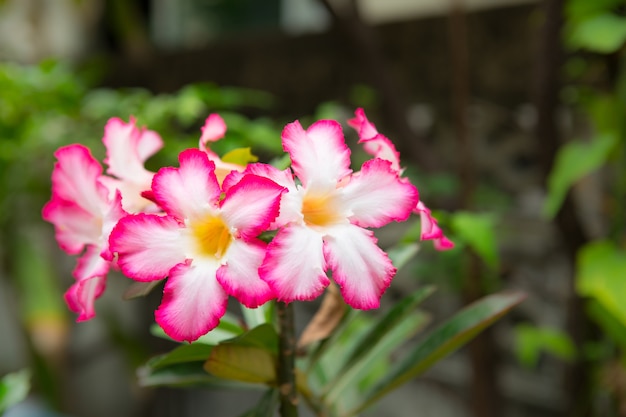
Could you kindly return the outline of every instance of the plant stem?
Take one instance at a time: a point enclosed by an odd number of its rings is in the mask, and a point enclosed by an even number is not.
[[[297,405],[298,401],[295,379],[295,359],[296,343],[294,325],[294,318],[293,305],[281,302],[276,302],[279,327],[279,347],[278,370],[278,381],[280,397],[280,417],[298,417],[298,409]]]

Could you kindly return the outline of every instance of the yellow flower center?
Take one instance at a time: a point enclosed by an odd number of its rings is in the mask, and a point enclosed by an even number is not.
[[[302,213],[306,224],[316,226],[326,226],[335,223],[341,219],[333,201],[334,199],[332,195],[324,194],[326,195],[310,195],[308,194],[304,196],[302,207]]]
[[[227,227],[220,217],[214,217],[212,216],[192,224],[191,229],[196,241],[198,249],[202,254],[219,259],[224,255],[232,240],[232,237]]]

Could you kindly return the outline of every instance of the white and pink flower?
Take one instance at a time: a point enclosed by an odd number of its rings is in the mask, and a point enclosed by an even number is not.
[[[259,277],[258,270],[265,255],[266,244],[257,238],[278,215],[281,194],[286,190],[269,179],[255,175],[244,175],[227,189],[221,189],[215,173],[215,164],[202,150],[190,149],[179,154],[180,168],[161,168],[152,181],[152,194],[167,215],[145,214],[130,215],[121,219],[110,235],[111,250],[118,254],[118,264],[123,273],[138,281],[154,281],[167,277],[162,302],[156,313],[156,320],[169,336],[177,340],[193,341],[218,325],[220,319],[225,313],[228,296],[232,296],[248,307],[254,308],[275,297],[274,291]]]
[[[355,112],[355,118],[349,120],[348,124],[356,130],[359,136],[359,143],[362,143],[366,152],[375,157],[390,161],[393,169],[401,175],[403,170],[400,165],[399,153],[391,141],[385,136],[379,133],[374,124],[369,121],[362,108],[358,108]],[[419,201],[412,211],[420,216],[421,228],[421,240],[433,240],[434,247],[438,250],[447,250],[454,247],[454,243],[446,237],[429,209],[425,206],[423,202]]]
[[[350,152],[345,143],[340,124],[334,121],[324,120],[315,123],[305,131],[297,121],[286,126],[282,133],[283,147],[291,156],[293,175],[289,170],[279,171],[266,165],[251,164],[245,172],[266,176],[289,190],[283,197],[280,216],[273,226],[281,227],[268,247],[267,253],[259,271],[261,277],[274,291],[279,301],[310,300],[319,296],[330,283],[327,272],[332,270],[332,278],[340,287],[345,301],[354,308],[363,309],[377,308],[396,271],[386,253],[378,247],[376,238],[368,228],[378,228],[392,221],[404,221],[418,202],[418,190],[407,181],[400,179],[389,161],[374,159],[366,162],[356,175],[350,168]]]
[[[109,250],[108,240],[109,234],[118,219],[126,214],[122,208],[120,193],[108,189],[102,180],[102,167],[91,154],[88,148],[81,145],[71,145],[58,149],[55,153],[57,160],[52,175],[52,198],[43,208],[42,215],[45,220],[54,223],[57,241],[61,248],[69,254],[76,255],[83,253],[72,273],[76,281],[65,294],[65,299],[70,309],[79,314],[77,321],[87,320],[95,316],[94,301],[105,291],[106,277],[110,267],[112,256]]]
[[[108,166],[107,172],[110,176],[103,177],[102,181],[106,183],[111,192],[120,191],[122,196],[122,203],[125,210],[131,213],[136,213],[156,210],[154,203],[142,196],[143,192],[149,190],[154,173],[145,169],[144,165],[147,159],[152,156],[164,146],[161,138],[156,132],[142,128],[137,128],[135,119],[131,117],[128,124],[118,118],[112,118],[107,122],[103,139],[107,152],[104,162]]]

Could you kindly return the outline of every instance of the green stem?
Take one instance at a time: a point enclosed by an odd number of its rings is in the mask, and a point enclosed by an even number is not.
[[[294,325],[294,318],[293,305],[280,302],[276,302],[279,327],[279,348],[278,371],[278,381],[280,397],[280,417],[298,417],[298,400],[295,379],[295,359],[296,343]]]

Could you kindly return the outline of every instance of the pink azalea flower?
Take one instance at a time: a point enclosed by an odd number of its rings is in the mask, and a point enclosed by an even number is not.
[[[143,168],[145,161],[163,147],[163,142],[161,138],[156,132],[142,128],[137,128],[135,119],[131,117],[130,122],[126,123],[118,118],[112,118],[107,122],[103,139],[107,152],[104,163],[108,165],[107,173],[114,177],[103,177],[102,179],[111,191],[120,190],[122,197],[122,203],[125,210],[131,213],[157,210],[153,202],[141,196],[143,192],[150,189],[151,183],[154,173]]]
[[[209,157],[209,159],[215,163],[216,168],[215,173],[220,184],[223,182],[227,175],[233,171],[243,171],[245,167],[237,164],[225,162],[214,152],[210,148],[208,145],[209,142],[215,142],[223,138],[225,135],[227,127],[222,117],[217,114],[212,114],[208,116],[202,129],[202,134],[199,143],[199,149],[206,153]]]
[[[138,281],[160,280],[167,276],[162,303],[156,312],[156,320],[169,336],[177,340],[193,341],[218,325],[220,319],[225,313],[228,295],[233,296],[248,307],[254,308],[273,298],[274,294],[268,285],[258,277],[258,269],[264,257],[266,245],[256,237],[278,216],[281,194],[286,190],[269,179],[253,175],[244,175],[226,190],[221,189],[215,174],[215,163],[209,160],[207,153],[191,148],[179,154],[180,168],[161,168],[153,179],[152,192],[156,201],[166,212],[165,217],[154,214],[134,214],[121,219],[110,235],[111,250],[118,254],[118,264],[123,273]]]
[[[359,107],[355,112],[355,118],[349,120],[348,124],[358,132],[359,138],[359,143],[363,144],[365,151],[377,158],[380,158],[391,162],[393,168],[401,175],[402,171],[400,165],[399,154],[391,141],[385,136],[379,133],[374,124],[368,120],[363,109]],[[447,238],[439,227],[437,221],[432,215],[430,210],[424,205],[421,200],[412,211],[416,214],[420,215],[421,228],[421,240],[433,240],[434,247],[438,250],[447,250],[454,247],[454,243]]]
[[[375,159],[365,162],[360,172],[353,174],[350,168],[350,152],[345,143],[340,125],[334,121],[317,121],[305,131],[297,121],[286,126],[282,134],[283,148],[291,156],[293,171],[299,181],[296,185],[293,173],[258,164],[250,164],[246,172],[267,176],[290,191],[282,196],[281,213],[275,226],[282,226],[270,244],[259,273],[275,292],[279,300],[289,302],[296,300],[310,300],[319,296],[330,282],[325,271],[332,270],[332,277],[339,286],[346,302],[354,308],[365,309],[377,308],[396,271],[386,253],[377,246],[377,241],[372,232],[366,228],[383,226],[393,220],[404,221],[418,201],[418,190],[407,181],[401,180],[389,161]]]
[[[71,145],[58,149],[55,153],[57,160],[52,175],[52,198],[43,208],[42,215],[45,220],[54,223],[57,241],[61,248],[69,254],[76,255],[86,251],[79,259],[73,274],[76,281],[65,294],[65,299],[70,309],[79,314],[77,321],[87,320],[95,316],[94,301],[99,297],[105,289],[106,279],[112,257],[108,245],[108,236],[114,225],[125,213],[122,208],[120,193],[112,193],[103,183],[102,168],[90,153],[89,149],[81,145]]]

